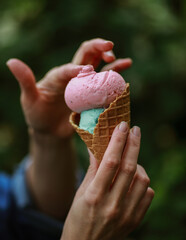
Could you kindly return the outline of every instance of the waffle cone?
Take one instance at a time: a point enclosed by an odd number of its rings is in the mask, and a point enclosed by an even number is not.
[[[129,84],[127,83],[126,87],[123,93],[119,96],[111,103],[110,104],[108,108],[106,108],[104,112],[100,114],[99,119],[98,117],[98,122],[94,130],[93,134],[92,134],[85,130],[79,128],[80,114],[75,112],[72,112],[70,116],[70,122],[75,129],[76,131],[84,142],[94,155],[96,159],[97,159],[99,163],[102,159],[109,142],[114,129],[121,121],[124,121],[128,123],[128,124],[130,128],[130,95]]]

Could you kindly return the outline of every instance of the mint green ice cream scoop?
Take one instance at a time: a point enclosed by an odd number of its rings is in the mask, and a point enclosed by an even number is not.
[[[98,122],[99,115],[106,109],[103,108],[95,108],[97,109],[92,109],[81,112],[80,117],[80,121],[79,126],[80,128],[85,130],[92,134],[93,134],[94,130],[95,127]]]

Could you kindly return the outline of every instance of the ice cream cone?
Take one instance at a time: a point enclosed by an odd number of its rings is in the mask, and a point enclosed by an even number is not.
[[[94,155],[99,163],[102,159],[109,142],[114,129],[121,121],[124,121],[128,123],[128,124],[130,128],[130,95],[129,84],[127,83],[124,91],[122,95],[118,96],[113,102],[111,102],[108,108],[106,108],[104,112],[100,114],[99,119],[98,117],[98,122],[94,130],[93,134],[92,134],[85,130],[79,128],[80,114],[75,112],[72,112],[70,116],[70,122],[75,129],[76,131],[84,142]]]

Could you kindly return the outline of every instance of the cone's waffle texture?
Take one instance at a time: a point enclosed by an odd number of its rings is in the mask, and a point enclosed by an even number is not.
[[[102,159],[109,142],[114,129],[121,121],[124,121],[128,123],[128,124],[130,128],[130,97],[129,84],[127,83],[126,87],[122,95],[118,96],[109,106],[103,113],[101,113],[98,119],[98,122],[94,130],[93,134],[89,133],[89,132],[79,128],[80,114],[75,112],[72,112],[70,116],[70,122],[75,129],[76,131],[84,142],[94,155],[96,159],[97,159],[99,163]]]

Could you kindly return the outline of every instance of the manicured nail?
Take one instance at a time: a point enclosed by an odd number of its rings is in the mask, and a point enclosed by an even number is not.
[[[139,127],[135,126],[132,128],[132,132],[135,136],[140,137],[141,133],[141,131]]]
[[[112,41],[108,40],[104,40],[105,43],[109,43],[108,42],[110,43],[114,43]]]
[[[7,66],[9,66],[9,64],[12,60],[13,59],[9,59],[6,63]]]
[[[115,57],[113,52],[112,51],[108,51],[104,53],[106,54],[106,55],[110,57],[111,55],[111,57]]]
[[[112,41],[106,40],[103,42],[106,44],[110,43],[109,44],[115,45],[114,44]]]
[[[127,133],[128,128],[128,124],[126,122],[122,121],[119,125],[119,129],[120,131],[125,133],[126,131]]]

